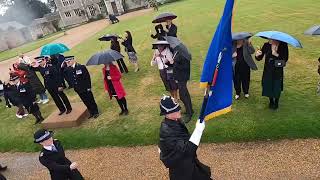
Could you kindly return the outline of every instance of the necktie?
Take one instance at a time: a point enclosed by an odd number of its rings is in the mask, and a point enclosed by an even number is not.
[[[52,146],[52,151],[54,152],[58,152],[55,146],[53,144]]]

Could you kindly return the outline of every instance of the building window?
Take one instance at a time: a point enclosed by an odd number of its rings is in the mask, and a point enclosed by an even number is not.
[[[82,16],[82,13],[80,9],[75,9],[74,11],[77,16]]]
[[[91,16],[95,16],[96,14],[95,10],[96,12],[96,10],[94,6],[93,5],[89,5],[88,8],[90,12]]]
[[[101,12],[104,12],[106,8],[105,4],[102,0],[99,4],[98,2],[98,5],[100,9]]]
[[[69,1],[67,0],[62,0],[63,7],[64,6],[68,6],[69,5]]]
[[[70,4],[74,4],[74,0],[69,0],[69,4],[72,5]]]
[[[71,17],[73,15],[69,12],[65,12],[65,16],[67,17]]]

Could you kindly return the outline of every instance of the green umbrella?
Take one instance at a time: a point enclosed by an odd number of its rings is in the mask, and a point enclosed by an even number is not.
[[[66,45],[59,43],[51,43],[53,44],[48,44],[44,46],[43,47],[41,51],[41,56],[43,56],[47,55],[47,56],[63,53],[70,50]]]

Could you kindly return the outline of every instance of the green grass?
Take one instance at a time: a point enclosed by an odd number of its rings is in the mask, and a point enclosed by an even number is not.
[[[251,90],[251,96],[249,100],[242,100],[234,102],[232,112],[212,120],[207,123],[203,141],[207,143],[216,142],[224,143],[234,141],[238,142],[249,141],[306,138],[320,138],[319,108],[320,99],[316,94],[316,85],[318,81],[317,68],[317,59],[319,54],[320,38],[304,36],[303,32],[311,26],[318,23],[317,13],[320,2],[312,0],[285,0],[281,1],[267,0],[263,1],[245,0],[238,1],[235,12],[234,25],[235,31],[247,31],[256,32],[266,30],[281,30],[294,35],[302,41],[304,49],[295,49],[290,47],[290,59],[285,71],[285,89],[280,101],[280,109],[276,112],[267,109],[268,98],[261,97],[261,81],[263,62],[258,62],[259,70],[252,73]],[[128,146],[157,144],[160,123],[162,119],[159,115],[159,99],[165,91],[159,77],[158,70],[150,66],[150,60],[153,54],[151,47],[152,40],[148,32],[154,28],[150,22],[157,13],[150,13],[145,15],[110,26],[74,48],[68,53],[76,56],[81,63],[85,63],[88,58],[95,53],[109,47],[109,43],[104,43],[97,41],[98,37],[104,34],[111,33],[123,34],[124,30],[130,30],[133,34],[135,47],[138,53],[141,69],[140,73],[132,73],[133,68],[128,62],[131,72],[124,76],[122,80],[128,95],[127,97],[130,113],[129,117],[118,117],[119,108],[115,100],[110,101],[104,92],[101,67],[89,67],[94,85],[93,91],[102,114],[97,120],[85,122],[81,127],[57,130],[55,137],[63,141],[65,147],[70,149],[89,148],[103,146]],[[195,109],[198,114],[202,100],[203,90],[198,88],[203,61],[206,55],[208,47],[223,9],[224,1],[200,0],[186,0],[160,7],[160,12],[169,11],[175,12],[179,16],[176,22],[178,26],[178,35],[193,53],[192,70],[192,79],[189,85]],[[0,151],[35,151],[39,148],[33,144],[33,132],[40,127],[33,125],[34,119],[30,117],[22,121],[16,119],[14,115],[14,109],[7,110],[1,105],[0,110]],[[41,107],[46,117],[55,110],[53,103]],[[72,102],[80,101],[73,91],[67,91]],[[263,39],[253,38],[254,46],[262,45]],[[191,132],[194,126],[194,121],[188,125]]]
[[[0,61],[3,61],[17,56],[21,53],[26,53],[34,50],[41,47],[42,46],[51,42],[60,37],[64,35],[64,33],[62,32],[57,32],[50,35],[44,37],[35,41],[31,42],[15,48],[1,52],[0,53]]]

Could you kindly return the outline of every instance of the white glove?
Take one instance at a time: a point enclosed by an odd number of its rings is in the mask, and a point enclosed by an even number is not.
[[[197,120],[196,126],[189,140],[191,142],[197,146],[199,146],[199,145],[201,138],[203,132],[205,128],[205,122],[204,120],[201,124],[200,121],[201,120]]]
[[[77,169],[78,165],[76,162],[73,162],[70,166],[71,171],[72,170]]]

